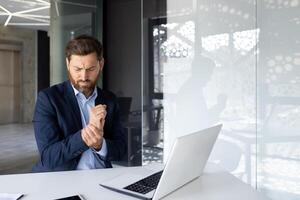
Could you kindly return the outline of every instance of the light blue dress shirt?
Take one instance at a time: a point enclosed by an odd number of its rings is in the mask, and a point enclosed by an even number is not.
[[[94,169],[105,168],[105,164],[104,163],[99,157],[100,154],[101,158],[105,158],[107,154],[107,147],[105,139],[103,139],[102,147],[99,151],[93,150],[95,149],[90,148],[84,152],[83,153],[81,157],[77,166],[77,170],[79,170]],[[81,115],[82,127],[86,127],[89,121],[89,113],[91,109],[91,108],[95,106],[95,100],[98,96],[97,89],[95,88],[92,94],[89,98],[87,98],[72,85],[75,94],[80,110]]]

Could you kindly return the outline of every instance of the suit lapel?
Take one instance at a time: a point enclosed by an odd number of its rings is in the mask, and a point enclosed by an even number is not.
[[[95,106],[101,104],[105,104],[105,98],[103,97],[103,93],[101,89],[98,87],[97,88],[97,94],[98,94],[96,99],[95,100]]]
[[[72,112],[72,116],[75,120],[76,123],[75,123],[80,129],[82,128],[82,124],[80,110],[74,91],[71,85],[70,81],[66,81],[64,84],[64,91],[66,95],[65,96],[66,99],[68,103],[70,108],[70,112]]]
[[[96,99],[95,100],[95,106],[101,104],[106,104],[104,105],[108,106],[108,101],[106,97],[105,96],[105,92],[104,92],[99,88],[97,86],[97,92],[98,94]],[[104,130],[107,130],[106,129],[107,125],[109,122],[109,116],[108,118],[109,113],[107,113],[106,117],[106,121],[104,126]],[[107,112],[109,112],[108,109],[107,107]],[[105,135],[105,131],[104,132],[104,137]]]

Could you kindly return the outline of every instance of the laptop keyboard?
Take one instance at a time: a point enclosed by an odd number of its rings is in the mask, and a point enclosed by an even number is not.
[[[158,172],[153,174],[132,184],[125,187],[123,188],[134,192],[145,194],[155,189],[156,189],[157,186],[159,182],[161,176],[163,172],[164,171],[160,171]]]

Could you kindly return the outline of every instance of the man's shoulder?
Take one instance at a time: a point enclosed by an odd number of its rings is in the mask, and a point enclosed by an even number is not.
[[[68,82],[66,81],[58,84],[56,84],[54,85],[44,89],[39,92],[39,94],[44,94],[52,96],[53,95],[57,95],[64,94],[65,90],[65,89],[67,86]]]

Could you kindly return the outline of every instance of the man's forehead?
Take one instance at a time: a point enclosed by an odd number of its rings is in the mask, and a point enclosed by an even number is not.
[[[97,55],[94,51],[93,53],[87,54],[85,55],[73,54],[69,57],[72,59],[73,58],[93,58],[98,59],[97,56]]]
[[[89,63],[97,63],[98,61],[97,57],[89,56],[90,55],[85,56],[77,55],[72,55],[70,58],[70,62],[74,62]]]

